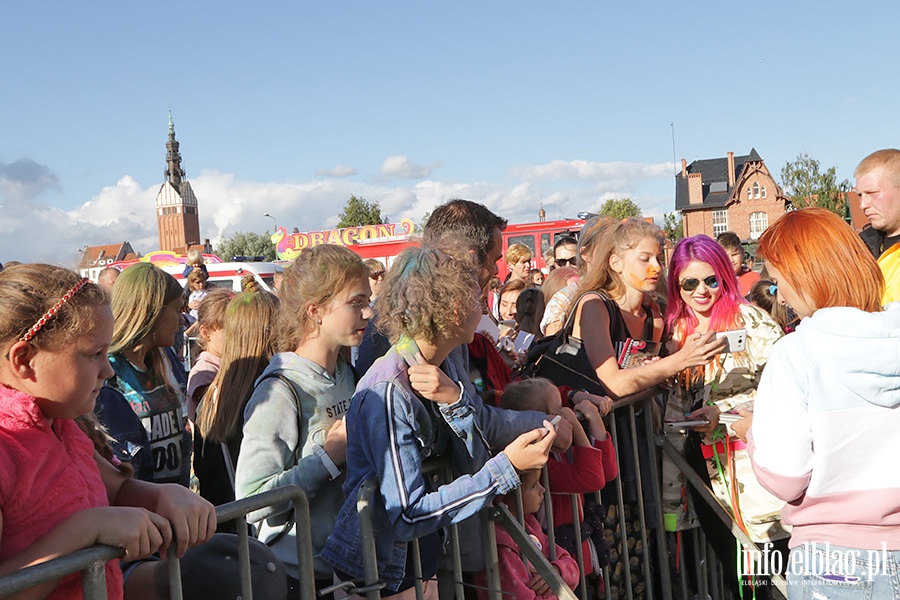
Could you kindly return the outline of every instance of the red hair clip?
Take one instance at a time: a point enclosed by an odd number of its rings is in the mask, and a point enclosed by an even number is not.
[[[64,294],[62,298],[41,317],[20,339],[20,341],[29,342],[42,328],[60,309],[64,304],[68,301],[83,287],[91,281],[87,278],[83,278]]]

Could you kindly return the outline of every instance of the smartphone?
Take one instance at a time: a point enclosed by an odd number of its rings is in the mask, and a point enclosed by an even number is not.
[[[746,339],[746,329],[741,329],[739,330],[735,330],[720,332],[716,332],[715,337],[717,339],[725,338],[727,340],[725,348],[719,352],[723,353],[740,352],[745,349]]]
[[[561,415],[556,415],[549,421],[554,430],[555,430],[562,417]],[[542,439],[551,432],[549,429],[545,427],[544,432],[540,439]]]
[[[710,423],[705,420],[686,420],[684,421],[669,421],[665,422],[665,426],[670,429],[679,429],[698,426],[707,425]]]

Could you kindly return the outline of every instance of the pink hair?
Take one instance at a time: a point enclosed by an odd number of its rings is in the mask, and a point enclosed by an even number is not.
[[[712,309],[710,317],[710,331],[724,331],[733,328],[740,323],[739,305],[747,303],[740,293],[739,285],[728,256],[725,251],[715,240],[704,234],[681,239],[675,247],[670,263],[667,282],[668,296],[666,319],[669,330],[673,332],[674,337],[681,346],[687,337],[696,330],[698,320],[693,311],[684,301],[681,296],[680,279],[681,272],[693,261],[703,262],[711,266],[719,284],[719,295]]]

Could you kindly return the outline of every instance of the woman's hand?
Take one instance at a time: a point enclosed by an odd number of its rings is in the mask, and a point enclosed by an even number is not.
[[[342,466],[346,461],[346,452],[347,444],[346,423],[344,417],[334,422],[326,435],[326,439],[323,448],[328,456],[336,466]]]
[[[505,447],[504,451],[514,468],[520,472],[542,468],[546,463],[550,449],[556,437],[556,433],[552,424],[545,420],[544,427],[532,430],[522,434]]]
[[[412,366],[407,371],[412,389],[419,395],[427,399],[440,404],[451,404],[457,402],[460,396],[460,389],[459,384],[455,382],[435,365],[425,363]]]
[[[183,556],[187,549],[196,545],[201,544],[209,540],[216,531],[216,520],[215,507],[207,501],[187,488],[177,484],[157,484],[158,488],[156,506],[154,512],[168,521],[177,540],[176,552],[179,558]],[[163,546],[163,550],[168,551],[168,543]]]
[[[687,368],[704,365],[710,362],[717,354],[722,352],[727,347],[727,340],[723,338],[716,339],[716,332],[709,332],[705,334],[695,333],[689,336],[685,342],[684,346],[674,355],[679,357],[682,363],[682,368]]]
[[[693,430],[702,433],[706,433],[712,431],[719,423],[719,418],[720,410],[715,404],[703,407],[688,414],[686,418],[689,420],[707,420],[709,424],[692,427]]]
[[[731,428],[739,439],[745,442],[747,441],[747,433],[752,426],[753,416],[753,412],[751,411],[741,409],[736,412],[743,418],[731,424]]]

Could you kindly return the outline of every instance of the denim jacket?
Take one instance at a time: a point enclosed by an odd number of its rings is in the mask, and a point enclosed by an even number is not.
[[[474,515],[497,495],[508,493],[519,485],[518,475],[504,452],[491,457],[489,439],[507,439],[540,424],[541,413],[533,413],[517,421],[476,404],[468,392],[462,390],[459,401],[448,406],[421,400],[412,392],[407,375],[408,366],[395,345],[384,357],[375,362],[360,382],[347,415],[347,477],[344,488],[346,499],[320,557],[337,569],[358,578],[364,577],[361,536],[357,507],[358,492],[363,482],[375,478],[379,489],[372,503],[373,524],[379,575],[395,591],[404,577],[408,541],[436,531]],[[470,473],[438,487],[421,474],[422,460],[450,452],[454,467],[463,472]],[[463,381],[467,374],[449,357],[440,367],[454,381]]]

